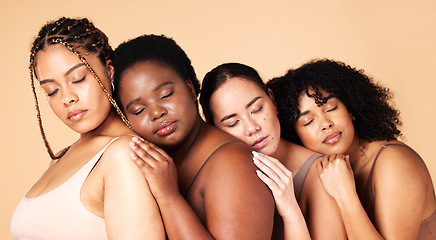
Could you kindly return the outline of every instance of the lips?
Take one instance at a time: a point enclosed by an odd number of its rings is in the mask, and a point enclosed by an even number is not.
[[[261,148],[265,147],[268,142],[268,137],[266,136],[267,137],[263,137],[256,140],[252,145],[252,147],[256,150],[263,149]]]
[[[168,135],[174,132],[177,126],[175,121],[163,121],[158,124],[154,132],[155,134],[163,136]]]
[[[67,119],[73,122],[79,121],[80,120],[84,117],[87,112],[87,110],[83,110],[75,109],[72,111],[68,112]]]
[[[340,137],[341,139],[342,132],[335,132],[337,133],[333,133],[329,135],[324,139],[323,143],[326,144],[333,144],[339,141]]]

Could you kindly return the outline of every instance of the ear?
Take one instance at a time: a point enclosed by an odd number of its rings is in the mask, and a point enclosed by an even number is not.
[[[106,62],[106,67],[107,75],[111,82],[112,84],[114,80],[114,68],[111,60],[108,59]]]
[[[185,81],[186,84],[190,93],[194,100],[195,102],[197,99],[196,92],[194,87],[191,81],[189,79]]]
[[[269,88],[268,89],[268,93],[269,97],[273,103],[275,110],[277,116],[278,112],[275,100],[273,91]]]

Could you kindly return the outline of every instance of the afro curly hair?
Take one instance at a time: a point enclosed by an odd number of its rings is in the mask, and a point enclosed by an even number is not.
[[[355,119],[353,122],[355,130],[360,139],[371,142],[381,140],[394,140],[401,136],[401,132],[398,128],[402,124],[399,118],[399,111],[392,107],[390,103],[392,95],[388,89],[374,82],[370,77],[365,74],[363,70],[358,70],[342,62],[326,59],[317,60],[316,59],[304,64],[299,68],[289,70],[284,76],[271,79],[267,84],[274,94],[279,114],[278,115],[281,125],[281,135],[286,139],[301,144],[301,140],[298,137],[294,129],[296,117],[299,113],[299,97],[304,93],[309,97],[313,98],[319,106],[323,105],[328,99],[319,91],[324,90],[331,96],[335,97],[342,101]],[[316,94],[309,94],[309,90],[314,90]]]

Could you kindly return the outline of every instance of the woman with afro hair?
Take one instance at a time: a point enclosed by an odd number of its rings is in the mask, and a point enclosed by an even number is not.
[[[396,139],[402,134],[398,128],[401,124],[398,111],[391,106],[390,101],[392,96],[388,89],[376,83],[362,71],[340,62],[327,59],[310,61],[295,70],[290,70],[282,77],[272,79],[267,85],[273,92],[276,100],[283,137],[298,142],[311,150],[325,154],[323,158],[317,165],[318,173],[323,186],[338,204],[346,230],[349,239],[431,239],[431,234],[436,231],[436,204],[433,185],[429,172],[423,160],[412,148]]]

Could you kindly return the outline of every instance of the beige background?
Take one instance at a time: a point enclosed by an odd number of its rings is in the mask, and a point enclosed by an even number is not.
[[[329,0],[301,1],[292,0],[270,1],[247,0],[193,1],[160,1],[126,0],[113,2],[84,0],[66,1],[19,1],[2,1],[0,9],[0,75],[1,79],[0,96],[1,112],[0,165],[0,239],[10,239],[9,226],[11,216],[18,202],[47,167],[49,160],[39,133],[29,81],[28,60],[30,45],[39,28],[47,21],[55,19],[63,15],[74,17],[88,17],[109,36],[113,48],[122,41],[146,33],[165,34],[174,38],[190,57],[200,79],[211,69],[220,63],[232,61],[241,62],[255,67],[266,80],[282,74],[290,67],[296,67],[308,60],[318,57],[327,57],[337,59],[363,69],[377,80],[390,87],[395,97],[395,103],[402,113],[404,140],[419,152],[427,164],[434,179],[436,179],[436,163],[433,156],[433,139],[436,135],[436,116],[434,91],[436,76],[436,0],[406,1],[402,0],[388,1],[369,0],[365,1]],[[43,117],[49,140],[55,151],[72,142],[77,136],[63,126],[50,111],[42,94],[39,95],[43,110]]]

